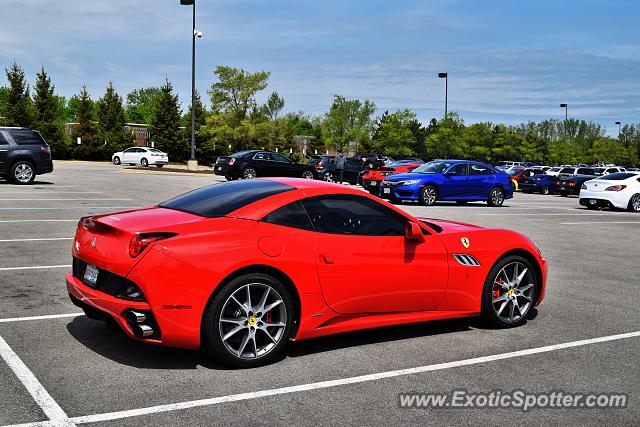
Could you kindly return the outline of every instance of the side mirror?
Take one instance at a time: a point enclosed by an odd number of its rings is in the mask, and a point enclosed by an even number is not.
[[[411,241],[422,243],[425,241],[424,235],[421,228],[415,223],[407,220],[405,227],[405,239]]]

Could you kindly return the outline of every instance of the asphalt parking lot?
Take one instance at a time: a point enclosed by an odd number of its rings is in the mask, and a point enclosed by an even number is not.
[[[291,344],[288,357],[274,365],[248,370],[228,370],[205,359],[200,353],[141,345],[80,314],[67,297],[64,276],[70,269],[70,246],[79,216],[154,204],[169,197],[221,179],[211,176],[125,170],[105,163],[58,162],[54,173],[38,177],[34,186],[17,187],[0,180],[0,355],[0,420],[0,425],[33,423],[115,425],[183,425],[187,424],[280,425],[482,424],[486,423],[616,425],[639,425],[640,363],[639,289],[640,215],[619,211],[589,211],[579,206],[576,198],[518,194],[501,208],[488,208],[485,203],[441,204],[434,207],[405,206],[414,215],[472,222],[483,226],[514,229],[529,236],[538,244],[549,263],[548,291],[535,319],[516,329],[490,330],[474,319],[426,323],[359,332]],[[473,392],[521,389],[533,394],[558,390],[580,393],[626,393],[630,398],[626,409],[536,409],[525,412],[515,409],[420,409],[399,407],[399,393],[444,393],[463,388]]]

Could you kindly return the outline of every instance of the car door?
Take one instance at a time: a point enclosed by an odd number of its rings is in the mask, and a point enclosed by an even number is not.
[[[266,177],[277,176],[272,160],[271,153],[267,152],[257,152],[251,157],[246,166],[253,167],[256,171],[258,177]]]
[[[469,176],[468,182],[469,188],[469,195],[475,197],[486,198],[488,195],[495,182],[496,177],[494,171],[487,167],[477,164],[469,164],[468,168]]]
[[[310,218],[315,230],[314,241],[318,273],[324,299],[332,310],[341,313],[370,313],[437,310],[445,290],[448,274],[446,248],[435,235],[426,235],[423,243],[412,242],[405,239],[404,230],[407,220],[404,216],[365,196],[349,195],[330,195],[303,199],[302,203]]]
[[[299,166],[286,157],[278,153],[270,153],[274,164],[273,166],[277,172],[276,176],[289,177],[300,177],[302,172]]]
[[[440,189],[440,199],[455,199],[468,197],[471,193],[468,172],[468,163],[459,163],[450,167],[443,175],[443,182]]]
[[[128,148],[123,151],[122,162],[123,163],[135,163],[134,149],[135,150],[137,149],[135,148]]]
[[[357,182],[359,177],[360,169],[361,162],[357,159],[353,158],[347,158],[345,164],[344,175],[344,179],[349,182]]]
[[[10,146],[8,142],[0,131],[0,172],[4,173],[7,172],[8,166],[8,154]]]

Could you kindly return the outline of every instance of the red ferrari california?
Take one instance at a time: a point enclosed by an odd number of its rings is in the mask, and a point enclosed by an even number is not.
[[[73,270],[66,279],[70,299],[91,318],[117,323],[131,338],[148,343],[194,349],[202,348],[218,360],[241,368],[267,364],[283,356],[288,340],[299,340],[366,328],[481,315],[496,328],[524,324],[529,313],[543,299],[547,265],[533,241],[513,231],[490,229],[450,221],[417,218],[365,192],[326,182],[300,179],[273,178],[236,181],[204,187],[151,207],[80,219],[73,245]]]

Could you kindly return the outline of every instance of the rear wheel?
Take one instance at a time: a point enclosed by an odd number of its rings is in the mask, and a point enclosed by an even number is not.
[[[236,179],[228,175],[225,175],[225,179],[228,181],[232,181]]]
[[[146,158],[142,158],[140,162],[141,166],[144,167],[148,167],[148,160]]]
[[[253,179],[257,177],[257,173],[255,169],[251,167],[248,167],[244,169],[242,173],[242,177],[245,179]]]
[[[504,328],[518,326],[524,323],[527,315],[535,303],[536,295],[536,275],[530,262],[523,257],[516,255],[507,257],[499,261],[490,271],[484,285],[482,297],[482,314],[486,321],[494,326]]]
[[[433,186],[427,184],[422,190],[420,194],[420,204],[427,206],[431,206],[435,204],[438,198],[438,193],[437,189]]]
[[[36,175],[34,166],[30,161],[21,160],[13,164],[10,171],[10,176],[11,180],[14,184],[23,185],[27,185],[33,183]]]
[[[489,194],[487,202],[489,206],[498,207],[502,206],[504,202],[505,195],[504,191],[500,188],[493,188]]]
[[[314,175],[312,171],[308,170],[304,170],[302,173],[302,178],[307,179],[314,179]]]
[[[121,163],[121,161],[119,157],[117,156],[116,155],[113,159],[113,164],[116,165],[120,165]]]
[[[544,195],[549,195],[551,192],[551,190],[549,186],[548,185],[544,185],[542,188],[541,193]]]
[[[203,348],[214,358],[226,364],[242,368],[254,367],[272,363],[282,356],[289,340],[293,317],[293,305],[287,289],[276,279],[264,274],[249,274],[238,277],[226,285],[209,303],[203,321]]]
[[[334,182],[334,177],[332,172],[328,171],[323,174],[323,180],[329,182]]]
[[[640,212],[640,194],[636,194],[631,197],[631,198],[629,202],[629,206],[628,207],[630,211],[636,212]]]

